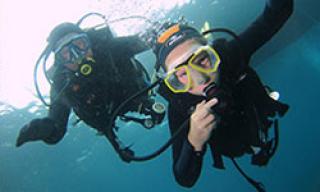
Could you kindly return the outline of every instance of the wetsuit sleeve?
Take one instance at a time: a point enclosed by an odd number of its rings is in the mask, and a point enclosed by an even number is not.
[[[114,39],[114,49],[120,52],[124,55],[134,56],[134,55],[145,51],[149,49],[149,48],[141,39],[138,35],[134,35],[134,36],[123,37],[119,37]]]
[[[62,139],[66,132],[69,115],[71,111],[70,107],[67,106],[64,101],[62,97],[56,98],[57,93],[52,88],[51,90],[51,98],[52,104],[49,109],[49,111],[48,118],[53,121],[51,122],[55,125],[50,127],[52,127],[49,134],[51,135],[44,139],[43,139],[46,143],[50,144],[54,144],[58,142]]]
[[[187,138],[188,131],[188,127],[185,127],[182,132],[174,141],[172,145],[173,159],[173,170],[176,181],[182,186],[187,187],[192,187],[196,182],[200,175],[202,166],[203,157],[205,149],[201,152],[195,152],[194,148],[190,143]],[[181,117],[174,109],[174,108],[169,106],[169,123],[171,134],[172,135],[177,131],[184,122],[186,118]],[[188,122],[185,126],[189,126]]]
[[[244,31],[239,35],[241,49],[243,50],[242,53],[247,61],[248,61],[252,54],[268,41],[275,35],[289,18],[293,11],[293,0],[268,0],[264,9],[263,13]],[[232,40],[230,44],[231,47],[240,48],[236,45],[239,43],[235,40]]]

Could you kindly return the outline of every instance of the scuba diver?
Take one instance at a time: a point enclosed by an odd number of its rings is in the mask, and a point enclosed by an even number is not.
[[[264,191],[263,185],[255,181],[243,172],[234,159],[245,154],[251,154],[251,163],[260,166],[265,166],[275,152],[278,142],[278,117],[284,116],[289,106],[278,101],[272,97],[272,90],[268,87],[263,85],[257,74],[249,64],[251,56],[277,33],[293,12],[293,0],[268,0],[262,14],[245,31],[238,35],[229,30],[224,29],[210,30],[201,34],[198,30],[185,23],[177,22],[170,23],[166,22],[153,32],[154,38],[150,43],[157,58],[156,68],[164,81],[158,91],[169,102],[168,113],[169,126],[172,136],[181,130],[173,142],[173,171],[176,181],[184,187],[192,187],[198,179],[201,172],[203,157],[206,150],[209,145],[214,162],[213,166],[220,169],[224,169],[223,157],[230,158],[242,175],[259,191]],[[210,42],[203,36],[212,32],[226,32],[231,35],[232,39],[219,38]]]
[[[42,60],[46,61],[49,54],[54,53],[54,64],[51,70],[50,80],[51,84],[49,112],[47,117],[34,119],[29,123],[23,126],[19,133],[15,146],[19,147],[27,142],[41,140],[48,144],[55,144],[63,138],[67,130],[68,120],[72,109],[80,119],[106,137],[111,143],[115,150],[119,153],[129,154],[133,155],[133,151],[122,144],[114,133],[106,130],[109,123],[111,114],[122,102],[139,90],[149,85],[150,81],[149,77],[142,64],[134,58],[135,55],[148,49],[145,43],[136,35],[124,37],[113,37],[111,30],[108,26],[101,26],[85,29],[81,29],[78,22],[77,24],[71,23],[63,23],[55,27],[50,34],[47,40],[48,46],[40,57],[37,64]],[[122,120],[133,121],[143,124],[148,129],[161,122],[164,116],[163,111],[156,113],[153,107],[158,104],[150,94],[145,94],[134,100],[117,114]],[[151,118],[141,119],[125,116],[125,113],[132,111],[151,116]],[[126,162],[130,161],[120,154],[121,159]],[[46,104],[41,94],[40,99]]]

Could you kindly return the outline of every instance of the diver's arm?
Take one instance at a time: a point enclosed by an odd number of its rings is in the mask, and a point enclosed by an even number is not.
[[[149,48],[141,39],[138,35],[135,35],[131,36],[114,38],[114,49],[124,53],[122,54],[127,55],[134,56],[134,55],[145,51],[149,49]]]
[[[48,118],[52,120],[54,123],[54,127],[51,131],[50,135],[44,139],[43,139],[46,143],[50,144],[54,144],[60,141],[63,137],[66,132],[69,116],[71,111],[70,107],[65,104],[64,99],[63,97],[55,98],[56,94],[56,92],[51,89],[51,98],[52,104],[49,109],[49,111]]]
[[[60,100],[56,100],[49,109],[49,113],[48,117],[42,118],[38,118],[34,119],[30,122],[23,126],[20,131],[18,137],[16,141],[16,146],[19,147],[27,142],[34,141],[42,140],[48,144],[54,144],[62,139],[66,131],[66,127],[70,110],[66,105],[63,105]]]
[[[172,145],[173,159],[173,170],[176,181],[182,186],[187,187],[191,187],[195,184],[198,179],[200,175],[202,166],[203,156],[205,149],[205,147],[202,152],[196,152],[193,147],[190,143],[187,138],[187,132],[185,131],[179,135]],[[173,108],[169,106],[169,123],[171,135],[174,134],[177,129],[182,125],[185,118],[183,118],[176,112],[175,112]],[[186,126],[184,130],[188,130]]]
[[[266,4],[265,8],[262,14],[243,32],[239,35],[240,43],[241,41],[240,50],[242,48],[245,59],[249,59],[251,55],[269,40],[270,40],[275,33],[277,33],[287,20],[293,11],[293,0],[268,0]],[[237,48],[237,42],[238,41],[234,40],[230,42]]]

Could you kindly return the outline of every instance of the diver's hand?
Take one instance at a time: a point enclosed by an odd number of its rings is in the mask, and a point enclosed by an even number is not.
[[[19,147],[25,143],[29,141],[34,141],[43,139],[47,137],[51,134],[52,130],[44,128],[47,127],[53,127],[51,126],[55,123],[53,121],[48,118],[44,118],[42,119],[35,119],[33,120],[29,123],[23,126],[20,131],[18,137],[16,141],[16,147]]]
[[[216,128],[216,124],[217,124],[215,115],[211,113],[211,107],[212,107],[218,103],[218,101],[215,97],[207,102],[203,101],[197,105],[195,110],[191,116],[190,123],[190,129],[188,135],[188,139],[191,144],[192,144],[196,151],[201,151],[203,147],[203,145],[207,142],[210,137],[211,133],[214,128]]]

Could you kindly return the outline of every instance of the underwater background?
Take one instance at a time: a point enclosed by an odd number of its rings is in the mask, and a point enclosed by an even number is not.
[[[50,146],[40,142],[31,142],[19,148],[15,148],[15,141],[20,128],[31,119],[46,116],[46,110],[33,95],[33,84],[29,85],[32,90],[26,95],[13,92],[9,95],[12,87],[22,90],[20,73],[32,79],[32,65],[26,70],[20,67],[25,59],[35,62],[42,49],[33,49],[34,44],[29,39],[34,35],[32,31],[44,29],[48,33],[39,34],[43,48],[49,32],[55,25],[49,25],[46,21],[46,10],[53,4],[35,1],[28,1],[12,6],[5,1],[0,1],[0,34],[12,34],[13,37],[1,36],[0,70],[0,192],[73,192],[100,191],[125,192],[129,191],[158,192],[213,191],[218,192],[233,191],[246,192],[255,190],[238,172],[229,160],[225,159],[227,170],[218,170],[213,168],[210,153],[205,155],[202,173],[196,185],[190,189],[182,188],[175,182],[172,171],[171,148],[156,159],[145,162],[132,162],[128,164],[121,161],[108,142],[83,123],[73,126],[74,116],[71,117],[69,128],[63,140],[57,144]],[[257,70],[265,84],[280,92],[280,100],[289,104],[291,108],[285,117],[280,120],[280,141],[278,150],[267,166],[261,168],[252,166],[248,156],[239,159],[240,166],[251,176],[264,184],[267,190],[271,192],[289,191],[294,192],[320,192],[320,117],[319,113],[320,85],[320,0],[295,0],[294,13],[276,36],[259,50],[251,60],[251,64]],[[265,0],[194,0],[196,1],[182,1],[166,9],[154,9],[146,14],[156,19],[177,18],[182,15],[200,29],[206,21],[213,27],[225,27],[237,32],[244,30],[263,11]],[[146,130],[134,124],[122,124],[121,136],[134,144],[134,149],[140,154],[147,154],[155,150],[169,138],[167,119],[161,125],[151,130]],[[144,5],[144,1],[117,1],[113,6],[124,9],[123,14],[131,13],[134,8],[125,6],[129,2],[134,6]],[[150,72],[153,66],[154,59],[150,52],[137,57]],[[73,4],[65,4],[74,21],[82,16],[77,10],[76,0]],[[23,21],[25,14],[38,14],[39,20]],[[26,104],[16,106],[15,102],[23,98],[32,98]],[[56,24],[67,21],[56,10]],[[88,6],[84,13],[99,7],[101,12],[105,11],[102,7]],[[100,0],[97,5],[107,6],[108,1]],[[28,58],[19,56],[25,51],[29,51]],[[13,45],[10,38],[19,39]],[[58,6],[64,6],[63,2],[57,2]],[[15,70],[6,70],[7,66]],[[163,4],[171,4],[164,0]],[[118,16],[117,9],[113,9]]]

